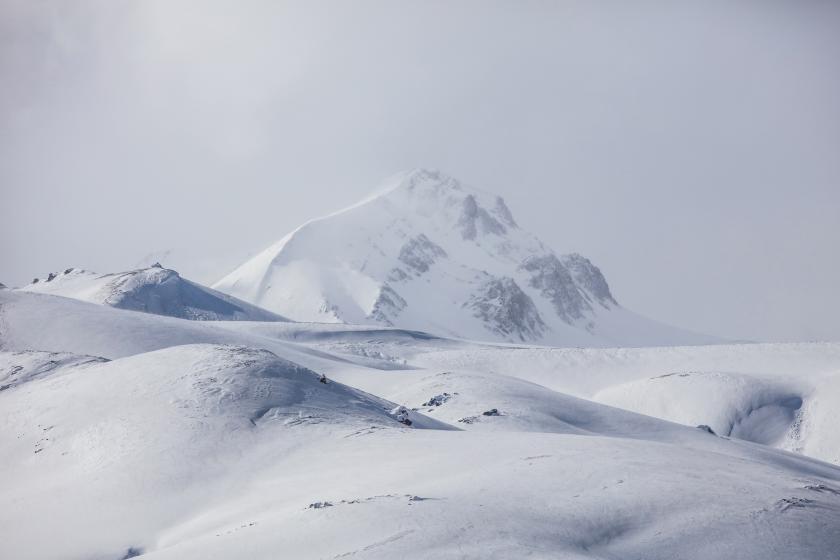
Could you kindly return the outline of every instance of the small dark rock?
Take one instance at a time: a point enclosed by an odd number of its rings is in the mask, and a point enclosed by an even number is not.
[[[389,412],[398,422],[410,427],[413,423],[408,416],[410,416],[409,411],[406,407],[402,406],[398,406]]]
[[[696,428],[706,432],[713,435],[717,435],[714,431],[710,426],[706,425],[698,425]]]
[[[308,508],[311,509],[319,509],[329,507],[331,507],[335,504],[331,504],[333,503],[326,501],[322,501],[324,502],[317,502],[309,504]]]
[[[500,416],[500,412],[495,408],[489,410],[482,413],[483,416]]]
[[[434,396],[427,401],[422,404],[422,406],[439,406],[443,404],[449,400],[453,396],[445,391],[444,393]]]
[[[813,505],[815,500],[797,497],[791,497],[789,498],[784,498],[777,501],[775,505],[779,511],[784,512],[792,508],[804,508]]]

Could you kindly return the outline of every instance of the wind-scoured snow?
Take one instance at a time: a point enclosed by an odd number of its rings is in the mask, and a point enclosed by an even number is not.
[[[182,278],[176,271],[156,266],[114,274],[99,274],[79,269],[70,268],[58,273],[51,273],[44,279],[38,279],[19,290],[63,296],[119,308],[195,320],[222,320],[285,321],[283,317],[227,295]]]
[[[460,338],[567,346],[584,346],[694,344],[713,342],[713,338],[687,332],[652,321],[626,310],[616,302],[601,271],[586,258],[576,254],[558,256],[516,221],[503,199],[469,187],[437,171],[415,170],[392,177],[378,194],[344,210],[304,224],[215,284],[214,288],[298,321],[338,322],[394,326]]]
[[[624,349],[566,349],[469,343],[402,329],[332,324],[231,321],[198,322],[114,308],[51,295],[4,289],[0,294],[0,394],[0,557],[17,559],[226,558],[595,558],[707,559],[832,558],[840,544],[840,467],[804,456],[836,457],[837,372],[840,368],[840,344],[746,345]],[[801,435],[798,455],[755,442],[787,447],[782,434],[788,408]],[[607,406],[607,402],[648,414]]]

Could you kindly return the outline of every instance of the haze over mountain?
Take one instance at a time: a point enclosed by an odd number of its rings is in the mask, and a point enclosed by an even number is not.
[[[615,300],[601,271],[586,258],[577,254],[558,255],[518,222],[502,198],[465,185],[441,172],[421,169],[400,173],[387,181],[379,193],[347,209],[306,223],[214,284],[213,288],[296,320],[395,326],[469,339],[586,346],[691,344],[712,342],[712,337],[695,334],[652,321],[625,309]],[[558,217],[568,210],[558,207]]]

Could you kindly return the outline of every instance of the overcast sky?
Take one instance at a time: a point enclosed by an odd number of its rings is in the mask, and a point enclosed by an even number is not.
[[[317,2],[58,1],[0,0],[0,281],[14,285],[72,265],[105,272],[131,268],[150,253],[173,249],[163,263],[208,284],[303,221],[352,204],[397,170],[416,167],[436,167],[474,186],[503,195],[518,221],[560,252],[580,251],[601,267],[621,304],[658,320],[725,337],[762,340],[840,340],[840,1],[741,2],[355,1]]]

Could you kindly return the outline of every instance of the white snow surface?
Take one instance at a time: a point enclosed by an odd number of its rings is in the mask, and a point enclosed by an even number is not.
[[[345,210],[305,223],[216,283],[214,288],[298,321],[333,322],[395,326],[465,339],[536,343],[557,346],[633,346],[710,343],[717,340],[658,323],[623,308],[615,301],[600,270],[579,254],[558,255],[516,222],[502,198],[466,186],[438,171],[416,170],[396,175],[387,181],[377,194]]]
[[[238,299],[182,278],[176,271],[158,266],[151,267],[113,274],[99,274],[81,269],[70,268],[58,273],[51,273],[46,279],[39,279],[19,289],[24,291],[58,295],[114,307],[196,320],[238,320],[261,321],[285,321],[285,318]]]
[[[840,467],[812,457],[840,463],[837,423],[840,344],[754,344],[660,348],[559,348],[469,343],[401,329],[331,324],[231,321],[198,322],[108,307],[47,294],[2,289],[0,301],[0,559],[120,559],[137,555],[151,559],[304,558],[588,558],[713,559],[834,558],[840,544]],[[694,427],[706,423],[717,435]]]

